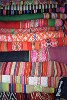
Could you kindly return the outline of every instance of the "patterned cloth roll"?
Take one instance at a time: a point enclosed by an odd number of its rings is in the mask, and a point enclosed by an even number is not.
[[[13,34],[23,33],[21,34],[28,33],[36,33],[49,31],[55,31],[64,30],[64,26],[60,27],[48,27],[44,26],[46,27],[34,27],[36,28],[32,27],[34,28],[24,29],[18,29],[12,28],[14,29],[10,28],[11,29],[4,28],[0,28],[0,33],[3,34],[10,34],[8,33]]]
[[[24,51],[31,50],[38,51],[42,49],[45,49],[51,47],[63,46],[67,46],[67,37],[61,37],[59,38],[52,38],[46,39],[39,41],[27,42],[26,40],[25,42],[19,41],[10,41],[12,42],[5,41],[1,41],[0,44],[0,50],[1,52],[10,51],[22,51],[26,50]],[[38,57],[38,56],[37,55],[37,57]]]
[[[59,19],[38,19],[36,20],[30,20],[18,22],[12,21],[14,22],[0,22],[0,28],[9,28],[9,29],[13,28],[14,29],[15,28],[16,29],[20,28],[25,29],[23,28],[27,29],[32,28],[43,27],[47,27],[47,26],[51,27],[52,25],[52,27],[57,26],[55,27],[59,26],[59,27],[63,25],[63,20]],[[60,22],[59,23],[59,24],[56,23]]]
[[[56,38],[64,37],[64,33],[61,29],[61,31],[54,31],[54,32],[52,31],[44,32],[37,33],[33,34],[35,33],[28,34],[30,33],[21,34],[23,33],[13,34],[0,34],[0,41],[1,41],[8,42],[6,41],[13,42],[11,41],[15,42],[14,41],[20,42],[20,41],[22,42],[26,41],[30,42],[39,41],[46,39],[53,38],[51,37]]]

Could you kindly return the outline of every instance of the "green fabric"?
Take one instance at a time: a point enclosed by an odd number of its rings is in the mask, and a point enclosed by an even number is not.
[[[9,84],[7,83],[2,83],[2,91],[7,92],[9,92]]]
[[[2,90],[2,83],[0,83],[0,93]]]
[[[20,15],[8,16],[0,16],[0,21],[17,21],[28,20],[39,19],[44,18],[44,14],[42,13],[38,14],[26,14]]]
[[[49,19],[48,25],[51,26],[55,26],[55,19]]]

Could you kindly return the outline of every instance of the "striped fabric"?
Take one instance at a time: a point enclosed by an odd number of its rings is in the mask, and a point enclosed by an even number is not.
[[[38,77],[58,77],[67,76],[67,65],[65,63],[61,63],[54,61],[49,61],[49,66],[47,60],[46,62],[3,62],[1,63],[0,61],[1,66],[0,64],[0,71],[1,75],[7,75],[4,77],[7,77],[8,75],[8,79],[5,81],[4,79],[3,81],[10,83],[10,80],[8,80],[9,78],[9,74],[11,76],[19,76],[17,77],[18,81],[16,80],[15,80],[15,84],[17,82],[24,83],[24,81],[19,81],[22,80],[20,78],[20,76],[23,80],[25,76],[28,77],[37,77],[38,80]],[[48,75],[49,73],[50,75],[51,76]],[[50,69],[50,73],[49,71]],[[15,79],[15,77],[13,78]]]
[[[33,20],[19,21],[15,21],[17,22],[13,21],[12,22],[10,21],[4,22],[0,21],[0,28],[6,28],[11,29],[12,28],[19,29],[17,28],[27,29],[31,28],[44,27],[59,27],[63,25],[64,23],[65,22],[61,19],[36,19],[38,20]],[[9,16],[8,15],[8,17],[9,17]]]
[[[64,7],[62,6],[61,8],[59,5],[55,4],[46,4],[32,5],[13,5],[15,4],[8,6],[10,5],[7,5],[5,6],[0,8],[0,15],[15,15],[28,14],[42,13],[49,13],[47,12],[52,13],[52,12],[55,13],[63,13],[67,14],[65,5]]]
[[[62,77],[67,77],[67,61],[60,61],[59,62],[60,58],[64,60],[67,58],[66,55],[67,54],[65,50],[64,53],[61,49],[59,54],[56,54],[56,52],[55,52],[56,48],[62,48],[66,47],[67,49],[67,37],[65,33],[66,33],[67,27],[66,29],[67,21],[67,4],[65,4],[66,0],[62,1],[62,0],[18,0],[0,0],[0,93],[0,99],[6,100],[10,99],[9,100],[13,99],[16,100],[22,100],[20,99],[27,100],[45,100],[55,100],[54,96],[55,88],[57,88],[59,81]],[[52,53],[51,56],[49,51],[52,47],[53,48],[55,49]],[[56,55],[55,59],[56,58],[58,57],[59,60],[54,59],[51,59],[52,55]],[[57,56],[61,55],[60,56],[60,57]]]

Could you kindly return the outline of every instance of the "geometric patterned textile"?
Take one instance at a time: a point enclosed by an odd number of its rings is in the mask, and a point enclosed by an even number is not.
[[[16,95],[16,93],[6,92],[1,92],[0,95],[0,100],[17,100]]]
[[[53,92],[52,94],[48,93],[45,93],[35,92],[27,94],[23,93],[19,93],[7,92],[0,92],[0,99],[3,100],[55,100]]]
[[[32,41],[34,42],[30,41],[32,42],[24,41],[26,42],[18,41],[10,41],[12,42],[6,41],[8,42],[2,41],[0,43],[0,51],[2,52],[5,51],[3,52],[8,51],[24,51],[25,49],[25,51],[29,50],[33,51],[31,50],[37,50],[37,52],[41,51],[42,48],[42,50],[50,47],[64,46],[67,46],[67,36],[64,37],[56,38],[44,39],[40,41]]]
[[[22,33],[14,34],[0,34],[0,41],[4,41],[2,42],[6,41],[5,42],[9,41],[8,42],[16,41],[20,41],[23,42],[21,41],[25,42],[23,41],[34,42],[32,41],[36,42],[34,41],[40,41],[44,39],[55,38],[65,37],[64,36],[64,32],[62,31],[53,31],[55,32],[51,31],[48,31],[46,32],[32,33],[31,34],[27,33],[23,34]]]

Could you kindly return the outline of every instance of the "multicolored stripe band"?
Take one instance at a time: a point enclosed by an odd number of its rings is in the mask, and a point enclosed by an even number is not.
[[[63,13],[67,14],[67,10],[66,12],[67,8],[66,9],[67,5],[63,6],[65,7],[61,6],[61,8],[59,5],[53,4],[46,4],[32,5],[16,5],[12,4],[14,5],[9,5],[11,6],[7,5],[3,7],[0,7],[0,15],[16,15],[29,14],[42,13],[49,13],[47,12],[52,13]]]
[[[5,21],[7,22],[4,22],[0,21],[0,28],[14,28],[18,29],[16,28],[26,29],[40,27],[55,27],[53,26],[58,27],[59,27],[64,25],[64,21],[61,19],[44,19],[46,18],[42,19],[30,20],[21,20],[20,18],[20,21],[15,20],[11,22],[10,20],[12,20],[10,18],[12,17],[7,16],[9,17],[9,21],[8,21],[5,19]],[[12,18],[15,19],[15,17]],[[2,17],[2,16],[1,15],[1,17]],[[5,15],[4,17],[5,18]],[[29,16],[28,15],[28,17],[29,17]],[[45,17],[45,16],[44,15],[44,17]],[[7,17],[6,16],[6,18],[7,18]]]
[[[34,84],[38,85],[36,84],[43,84],[41,85],[45,86],[47,86],[45,85],[49,83],[47,79],[46,78],[42,79],[47,81],[47,83],[45,84],[46,83],[41,83],[40,78],[43,77],[58,77],[58,78],[63,76],[67,76],[67,65],[64,63],[59,62],[55,61],[51,61],[51,59],[48,63],[48,61],[42,62],[0,62],[0,82],[8,83],[6,82],[10,83],[14,83],[12,82],[17,83],[27,84],[29,83],[30,85]],[[27,77],[33,77],[31,78],[27,79],[29,78]],[[4,75],[3,77],[2,79],[2,75]],[[36,82],[36,83],[34,82],[35,80]],[[5,78],[6,76],[6,80]]]

